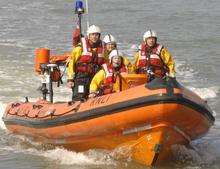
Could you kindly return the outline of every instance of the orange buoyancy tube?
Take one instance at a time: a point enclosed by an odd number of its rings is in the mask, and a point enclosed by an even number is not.
[[[46,48],[39,48],[35,50],[35,72],[40,73],[41,71],[41,64],[45,64],[49,63],[50,55],[50,50]]]
[[[70,58],[71,53],[67,53],[69,52],[65,53],[61,55],[54,55],[50,56],[50,61],[48,62],[53,63],[57,63],[55,64],[60,63],[67,63],[69,58]]]

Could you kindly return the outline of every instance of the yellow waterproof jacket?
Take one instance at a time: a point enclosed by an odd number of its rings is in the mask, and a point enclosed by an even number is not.
[[[95,75],[92,80],[90,84],[90,93],[97,93],[99,90],[101,86],[106,78],[106,73],[103,69],[101,70],[95,74]],[[120,81],[119,76],[116,80],[116,81],[113,85],[113,91],[120,91]],[[120,74],[127,74],[123,72],[123,73]]]
[[[104,70],[103,69],[99,71],[98,71],[93,78],[90,84],[90,93],[96,93],[99,89],[101,86],[101,85],[104,81],[106,77],[106,74]]]
[[[82,47],[80,46],[78,46],[74,48],[73,49],[70,56],[67,69],[67,79],[69,80],[73,80],[73,79],[75,75],[75,65],[78,60],[82,54]]]
[[[169,72],[167,73],[174,75],[175,75],[175,63],[171,55],[167,49],[168,48],[163,48],[161,51],[161,52],[160,56],[163,62],[167,67]],[[138,67],[140,56],[139,52],[137,52],[134,57],[135,59],[135,69],[139,68]]]
[[[124,65],[127,67],[129,73],[135,73],[135,67],[131,62],[126,56],[122,56]]]

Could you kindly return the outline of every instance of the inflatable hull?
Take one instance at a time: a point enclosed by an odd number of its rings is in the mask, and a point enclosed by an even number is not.
[[[209,129],[213,124],[215,120],[207,103],[195,94],[181,86],[176,80],[164,81],[166,80],[157,79],[150,83],[134,87],[119,93],[115,93],[91,99],[85,102],[51,103],[42,100],[37,102],[15,103],[8,105],[3,118],[5,125],[11,132],[31,137],[40,142],[63,146],[74,151],[85,151],[89,149],[102,149],[113,150],[115,158],[124,158],[130,157],[134,160],[142,164],[150,166],[157,164],[166,160],[172,155],[171,149],[174,144],[182,144],[187,145],[191,141],[206,134]]]

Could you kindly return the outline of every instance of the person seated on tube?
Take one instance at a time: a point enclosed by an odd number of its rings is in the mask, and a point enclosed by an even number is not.
[[[140,74],[148,72],[148,74],[152,74],[154,76],[150,76],[153,77],[149,79],[148,82],[152,80],[156,77],[162,78],[165,77],[175,78],[175,64],[173,59],[171,55],[167,49],[163,46],[157,43],[157,37],[158,39],[156,32],[153,30],[149,30],[144,33],[143,37],[143,41],[139,47],[139,51],[136,55],[135,57],[136,59],[135,63],[136,71],[139,75]]]
[[[123,54],[118,51],[119,50],[113,49],[109,55],[109,62],[105,64],[102,65],[103,68],[97,73],[96,74],[93,78],[90,85],[90,92],[89,97],[92,98],[98,96],[112,93],[121,91],[122,86],[121,81],[122,75],[128,73],[128,71],[125,65],[124,66],[124,61],[122,55]]]
[[[109,57],[109,54],[112,52],[110,51],[117,50],[117,44],[116,40],[114,36],[110,34],[108,34],[104,36],[103,40],[104,46],[103,44],[104,48],[104,56],[107,61]],[[125,66],[128,68],[128,72],[130,73],[134,73],[135,71],[135,70],[133,65],[128,58],[124,55],[121,57],[123,57],[123,61]]]

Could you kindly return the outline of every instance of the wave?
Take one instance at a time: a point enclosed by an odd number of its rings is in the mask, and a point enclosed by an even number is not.
[[[2,119],[6,106],[6,104],[3,104],[1,101],[0,103],[0,128],[2,129],[6,129],[6,128]]]
[[[172,150],[174,159],[176,163],[177,164],[181,164],[185,166],[184,168],[209,168],[210,166],[214,166],[216,161],[220,156],[220,149],[218,148],[219,143],[215,142],[217,140],[213,141],[205,139],[201,139],[199,140],[198,140],[191,142],[190,146],[178,145],[176,145],[172,146]]]
[[[59,162],[60,164],[65,165],[74,165],[72,164],[79,165],[110,165],[114,164],[114,160],[110,158],[110,157],[107,152],[102,151],[90,150],[86,152],[81,153],[77,153],[73,151],[69,151],[65,149],[61,148],[54,148],[56,149],[46,151],[42,153],[43,156],[48,158],[54,161],[54,160]]]
[[[205,99],[209,99],[216,98],[219,91],[219,87],[215,86],[206,88],[197,88],[189,86],[187,87],[194,92],[202,98]]]
[[[98,166],[101,168],[114,168],[121,163],[127,164],[132,161],[115,160],[112,156],[110,151],[100,150],[91,150],[84,152],[76,152],[67,150],[61,147],[56,147],[48,145],[43,145],[39,143],[33,142],[25,137],[21,136],[15,136],[11,134],[7,133],[0,133],[4,139],[1,140],[0,150],[9,152],[22,154],[26,155],[37,156],[45,161],[50,162],[57,165],[72,165],[77,166],[80,168],[84,168],[84,166]],[[210,137],[211,138],[207,137],[191,142],[190,146],[178,145],[174,145],[172,148],[173,157],[173,161],[170,165],[174,165],[174,168],[207,168],[215,166],[216,160],[220,157],[219,140],[214,140]]]
[[[178,80],[182,83],[188,88],[194,92],[202,98],[205,99],[210,99],[218,97],[218,93],[220,88],[219,87],[212,84],[207,84],[206,82],[207,87],[200,86],[205,82],[201,81],[202,79],[197,78],[198,72],[193,69],[189,64],[183,61],[180,61],[176,63],[177,79]],[[196,85],[197,86],[199,85],[199,87],[193,87]]]
[[[8,39],[6,40],[1,40],[0,42],[0,46],[15,47],[23,48],[27,48],[28,46],[29,43],[30,45],[30,41],[29,40],[21,39]]]
[[[108,151],[100,150],[91,150],[84,152],[76,152],[67,150],[61,147],[55,147],[51,145],[43,145],[39,143],[34,142],[23,136],[19,136],[15,135],[5,132],[6,133],[2,133],[2,137],[1,141],[0,150],[10,152],[34,156],[38,156],[49,162],[55,163],[58,165],[75,165],[79,166],[98,165],[115,165],[115,160],[111,158],[110,154]]]

